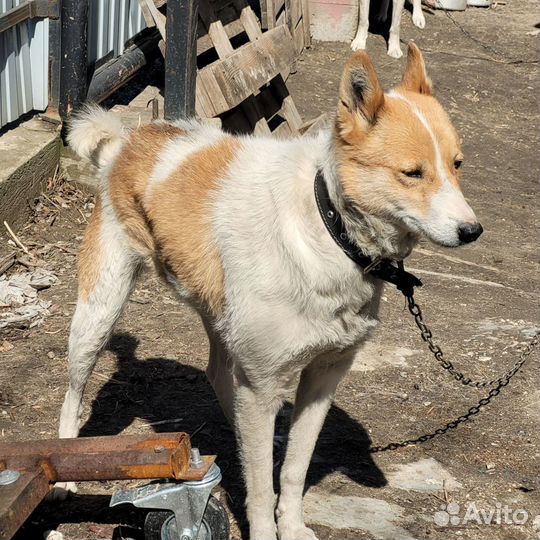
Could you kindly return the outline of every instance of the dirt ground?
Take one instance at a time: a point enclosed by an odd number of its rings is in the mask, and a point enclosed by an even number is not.
[[[307,519],[320,538],[538,539],[533,520],[540,512],[538,501],[539,423],[538,354],[480,414],[446,434],[421,444],[373,455],[369,446],[414,438],[435,429],[460,416],[488,392],[465,388],[451,379],[429,356],[399,293],[387,287],[381,313],[382,324],[373,343],[341,385],[321,435],[309,473],[306,500]],[[426,12],[427,26],[422,32],[413,27],[407,13],[402,24],[402,40],[415,39],[423,51],[436,91],[462,136],[465,156],[463,171],[464,190],[486,231],[477,243],[452,251],[423,243],[407,263],[425,283],[416,297],[446,354],[471,377],[489,380],[509,368],[538,325],[538,129],[537,2],[509,0],[490,10],[472,9],[448,17],[442,12]],[[203,453],[216,453],[224,475],[219,495],[230,513],[233,538],[246,537],[242,484],[234,439],[204,374],[208,347],[202,326],[192,310],[178,302],[151,272],[144,275],[93,375],[86,394],[83,436],[186,430]],[[61,403],[66,387],[66,343],[76,295],[76,254],[92,204],[92,197],[73,190],[68,182],[56,181],[35,206],[35,216],[19,234],[31,253],[61,280],[39,296],[54,303],[44,325],[31,329],[0,329],[0,442],[55,437]],[[107,500],[120,483],[99,482],[80,485],[79,493],[60,505],[42,503],[17,538],[37,540],[45,530],[57,528],[71,538],[109,538],[118,524],[136,538],[143,514],[133,510],[109,511]],[[340,71],[349,51],[347,44],[316,43],[301,58],[287,85],[305,119],[334,110]],[[371,34],[367,45],[386,88],[397,82],[404,63],[386,56],[384,38]],[[486,512],[506,507],[527,512],[525,524],[488,522],[484,519],[463,519],[472,503]],[[275,459],[278,474],[291,404],[286,405],[278,418]],[[12,250],[3,231],[0,235],[0,257]],[[449,513],[459,518],[445,526]]]

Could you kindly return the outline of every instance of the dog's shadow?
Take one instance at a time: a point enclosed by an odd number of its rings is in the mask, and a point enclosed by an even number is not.
[[[218,455],[218,461],[223,473],[222,485],[228,495],[231,509],[244,530],[246,524],[243,504],[245,496],[234,434],[222,412],[216,397],[203,371],[171,359],[159,358],[137,359],[136,352],[138,341],[129,334],[115,334],[107,347],[117,356],[117,372],[102,386],[93,402],[90,417],[81,429],[81,436],[115,435],[122,432],[135,421],[148,423],[148,429],[158,432],[184,431],[193,435],[192,444],[199,447],[202,453]],[[306,489],[317,484],[329,474],[338,470],[357,483],[372,487],[386,486],[385,476],[374,462],[369,451],[371,440],[362,425],[348,415],[345,411],[334,405],[331,409],[322,430],[308,474]],[[286,404],[277,419],[276,438],[277,443],[285,442],[292,405]],[[275,451],[276,481],[285,449],[284,444],[277,444]]]

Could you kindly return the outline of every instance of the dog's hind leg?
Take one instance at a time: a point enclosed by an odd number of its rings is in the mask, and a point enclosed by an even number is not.
[[[366,43],[368,35],[369,21],[369,16],[370,0],[360,0],[359,5],[359,20],[358,27],[356,35],[351,44],[351,48],[353,51],[362,50],[366,48]]]
[[[285,458],[280,475],[280,494],[277,512],[278,518],[278,533],[280,540],[316,540],[315,533],[304,524],[302,498],[306,475],[317,439],[334,396],[336,387],[349,368],[352,361],[352,353],[341,353],[339,360],[331,365],[312,364],[304,369],[298,386]]]
[[[403,55],[400,45],[400,30],[401,18],[404,7],[405,0],[393,0],[393,5],[391,26],[389,31],[388,48],[387,54],[392,57],[399,58]]]
[[[87,382],[96,362],[99,353],[108,340],[114,324],[120,315],[132,289],[137,273],[141,266],[141,257],[132,250],[125,234],[110,208],[103,210],[101,203],[98,199],[81,247],[79,266],[79,289],[77,305],[71,324],[68,348],[69,364],[69,385],[61,411],[59,434],[60,438],[69,438],[78,436],[83,393]]]

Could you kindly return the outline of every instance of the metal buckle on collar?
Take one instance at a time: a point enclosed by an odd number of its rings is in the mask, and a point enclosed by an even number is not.
[[[366,274],[370,272],[378,267],[380,263],[382,258],[379,256],[374,259],[370,264],[363,268],[363,273]]]

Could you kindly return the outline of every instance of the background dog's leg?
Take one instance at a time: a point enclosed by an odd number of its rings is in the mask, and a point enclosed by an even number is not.
[[[286,457],[282,469],[280,479],[281,488],[278,507],[278,532],[280,540],[311,540],[316,538],[312,530],[305,526],[303,517],[302,504],[302,498],[306,475],[314,448],[319,434],[332,401],[337,385],[349,368],[352,360],[352,354],[347,353],[345,357],[333,366],[309,366],[303,371],[298,388],[288,441]]]
[[[358,27],[356,35],[351,44],[351,49],[354,51],[358,50],[362,50],[366,48],[366,41],[368,36],[369,20],[369,14],[370,0],[359,0],[359,20]]]
[[[400,30],[401,18],[404,7],[405,0],[393,0],[393,6],[391,26],[389,32],[388,49],[387,54],[392,57],[399,58],[403,55],[400,45]]]
[[[273,441],[275,418],[279,404],[275,403],[269,403],[267,398],[243,383],[239,383],[235,391],[235,424],[240,450],[247,492],[246,505],[250,531],[249,540],[276,540],[276,529],[274,513],[275,499],[273,484]]]
[[[425,18],[422,9],[421,4],[421,0],[412,0],[413,8],[412,20],[415,25],[422,30],[425,26]]]
[[[106,343],[114,324],[120,315],[132,289],[141,260],[130,249],[125,235],[114,218],[105,219],[98,200],[84,239],[80,254],[79,275],[79,293],[77,305],[71,326],[68,349],[69,363],[69,386],[61,412],[59,434],[61,438],[77,437],[79,430],[81,403],[85,386],[96,362],[98,354]],[[75,486],[69,484],[70,491]],[[66,487],[57,484],[58,488]],[[57,495],[62,496],[58,489]]]

